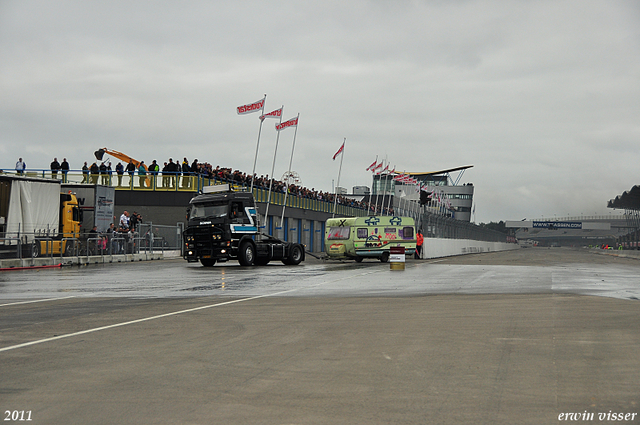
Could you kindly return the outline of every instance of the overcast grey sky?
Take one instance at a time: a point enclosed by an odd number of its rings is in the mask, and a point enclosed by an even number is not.
[[[236,107],[266,97],[266,112],[284,105],[284,119],[300,115],[293,166],[306,186],[330,192],[340,164],[331,158],[347,137],[340,186],[371,185],[371,173],[365,170],[377,156],[386,158],[401,171],[431,171],[473,164],[460,181],[475,184],[476,222],[601,213],[609,214],[605,202],[638,183],[640,95],[640,1],[541,0],[535,1],[164,1],[60,1],[0,0],[0,168],[12,169],[18,157],[23,157],[30,168],[47,168],[53,157],[66,157],[76,170],[101,146],[119,150],[147,163],[185,157],[251,172],[259,126],[258,114],[237,116]],[[275,120],[266,120],[263,129],[256,173],[269,175],[276,138]],[[282,131],[274,176],[279,177],[287,170],[294,129]]]

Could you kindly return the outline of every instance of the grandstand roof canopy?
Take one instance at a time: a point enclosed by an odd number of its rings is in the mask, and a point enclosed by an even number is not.
[[[424,172],[405,172],[402,174],[406,174],[412,176],[417,176],[417,177],[421,176],[434,175],[443,174],[452,172],[465,170],[473,167],[473,165],[466,165],[468,166],[464,166],[448,169],[438,171]]]
[[[615,208],[631,210],[640,210],[640,186],[634,185],[629,191],[625,191],[623,194],[618,196],[614,199],[608,202],[608,208]]]

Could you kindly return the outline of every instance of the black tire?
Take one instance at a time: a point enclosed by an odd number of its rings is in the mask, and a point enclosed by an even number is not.
[[[216,259],[202,258],[200,260],[201,264],[205,267],[213,267],[216,262]]]
[[[295,244],[290,247],[289,254],[285,261],[285,264],[290,265],[296,265],[300,264],[304,257],[304,252],[302,246],[298,244]]]
[[[383,253],[380,258],[380,261],[383,263],[385,263],[389,261],[389,256],[390,256],[389,252],[383,252]]]
[[[240,245],[238,256],[238,260],[241,266],[249,266],[253,265],[256,257],[255,254],[255,249],[254,245],[250,242],[245,242]]]
[[[89,245],[85,245],[81,247],[79,254],[81,256],[94,256],[95,254],[94,249],[88,246]]]
[[[41,241],[37,240],[36,240],[33,242],[31,254],[32,258],[37,258],[41,256]]]
[[[73,241],[66,241],[64,253],[64,256],[68,257],[76,255],[75,254],[75,242]]]
[[[355,260],[357,263],[361,263],[363,261],[363,257],[358,256],[358,257],[355,258]]]

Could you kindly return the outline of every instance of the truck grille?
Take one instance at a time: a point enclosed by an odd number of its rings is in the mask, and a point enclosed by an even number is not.
[[[214,242],[218,241],[223,240],[224,234],[222,230],[214,227],[193,227],[186,230],[185,233],[186,237],[193,237],[193,242],[198,246],[207,246]]]

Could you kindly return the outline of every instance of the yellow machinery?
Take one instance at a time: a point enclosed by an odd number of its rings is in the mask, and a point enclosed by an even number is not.
[[[112,156],[126,162],[127,165],[130,161],[135,165],[136,169],[136,174],[141,162],[133,158],[132,158],[125,154],[118,151],[107,149],[109,148],[102,148],[97,151],[94,154],[97,160],[102,161],[105,154]],[[146,186],[149,187],[151,182],[149,177],[147,175],[146,182]],[[145,172],[149,171],[146,164],[142,164]]]
[[[36,242],[36,252],[34,252],[34,257],[45,255],[59,255],[62,253],[65,255],[74,255],[74,249],[77,244],[80,232],[81,217],[76,194],[70,193],[60,193],[60,205],[59,232],[57,236],[51,239],[38,239],[39,244]]]

